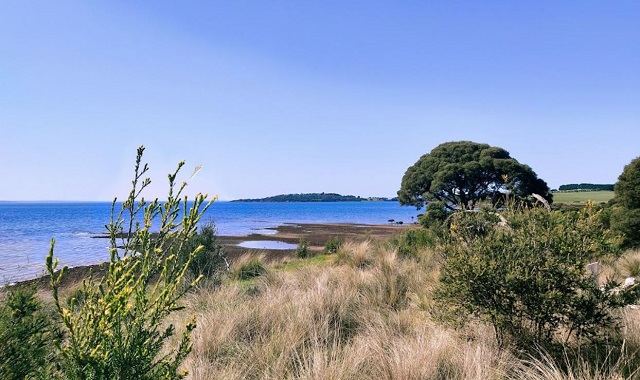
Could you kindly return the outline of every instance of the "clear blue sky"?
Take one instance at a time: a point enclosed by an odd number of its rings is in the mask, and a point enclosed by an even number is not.
[[[145,144],[155,186],[149,195],[164,195],[165,175],[181,159],[187,160],[186,177],[196,164],[204,166],[188,188],[230,199],[305,192],[333,192],[366,196],[395,196],[406,168],[443,141],[472,140],[506,148],[514,158],[531,166],[552,187],[575,182],[614,183],[626,163],[640,154],[640,2],[636,1],[245,1],[40,1],[4,0],[0,7],[0,200],[108,200],[126,195],[136,147]]]

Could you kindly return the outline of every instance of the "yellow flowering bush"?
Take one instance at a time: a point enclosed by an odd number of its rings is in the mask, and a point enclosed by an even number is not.
[[[155,200],[148,202],[141,197],[142,192],[152,181],[144,177],[148,170],[148,164],[141,165],[144,147],[139,147],[137,154],[132,191],[116,213],[117,202],[113,201],[111,222],[107,227],[111,242],[108,272],[99,280],[89,276],[75,296],[65,303],[60,300],[59,289],[66,267],[57,272],[58,260],[53,257],[54,241],[46,260],[56,308],[63,325],[66,337],[59,345],[61,356],[59,377],[69,379],[180,379],[186,375],[180,372],[180,365],[191,349],[190,333],[195,327],[195,319],[187,321],[178,348],[168,348],[166,343],[176,332],[175,325],[163,322],[169,314],[180,309],[179,299],[198,282],[200,277],[189,283],[184,281],[186,270],[203,247],[198,247],[187,252],[182,248],[196,232],[197,223],[212,201],[206,202],[207,195],[197,195],[192,202],[182,195],[186,182],[176,188],[176,177],[185,162],[180,162],[175,172],[169,175],[169,193],[166,201]]]

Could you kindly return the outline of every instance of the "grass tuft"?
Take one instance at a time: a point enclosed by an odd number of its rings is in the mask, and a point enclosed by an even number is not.
[[[624,277],[640,277],[640,249],[628,251],[620,258],[619,262],[619,266],[620,274]]]
[[[248,280],[263,275],[267,273],[267,269],[263,262],[264,260],[263,254],[257,256],[249,254],[245,254],[238,258],[231,266],[231,277],[237,280]]]

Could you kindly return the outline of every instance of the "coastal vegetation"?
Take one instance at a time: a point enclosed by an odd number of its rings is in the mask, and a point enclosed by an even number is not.
[[[396,198],[376,197],[364,197],[349,195],[342,195],[334,193],[312,193],[290,194],[279,195],[262,198],[250,199],[242,199],[232,201],[234,202],[356,202],[379,201],[393,201],[397,200]]]
[[[0,352],[0,376],[7,380],[19,380],[33,378],[47,378],[53,367],[52,362],[56,358],[52,353],[55,349],[55,343],[60,339],[58,326],[51,320],[54,316],[51,308],[47,308],[37,296],[36,288],[32,286],[25,286],[11,289],[5,293],[3,301],[0,305],[0,341],[2,345]]]
[[[525,208],[517,206],[509,206],[499,217],[490,212],[456,213],[448,222],[448,236],[443,249],[445,257],[441,270],[440,283],[434,295],[441,304],[441,310],[450,310],[452,317],[466,319],[470,314],[490,324],[493,328],[498,343],[501,347],[508,341],[522,349],[529,347],[544,347],[548,349],[556,345],[579,347],[610,340],[615,328],[614,310],[636,300],[637,294],[633,290],[609,291],[621,285],[616,281],[597,282],[592,274],[585,269],[589,263],[615,258],[615,239],[603,226],[598,210],[590,205],[577,212],[550,211],[544,208]]]
[[[614,197],[612,200],[611,223],[611,227],[623,235],[623,245],[626,247],[635,247],[640,246],[640,156],[625,166],[615,186]]]
[[[166,323],[177,324],[194,315],[198,326],[193,330],[191,351],[182,365],[189,379],[394,379],[638,379],[638,352],[640,345],[640,310],[622,307],[611,312],[617,323],[603,329],[609,336],[609,341],[578,346],[580,340],[570,340],[566,347],[515,346],[511,337],[499,346],[491,324],[464,312],[459,313],[465,320],[459,321],[441,313],[442,307],[435,295],[440,286],[446,251],[433,230],[413,227],[389,241],[364,237],[343,243],[336,253],[316,255],[305,259],[289,258],[266,265],[254,254],[232,261],[230,275],[217,285],[210,284],[193,289],[183,298],[184,309],[170,315]],[[622,260],[629,255],[624,253],[618,261],[609,260],[598,277],[599,284],[607,277],[621,281]],[[401,245],[411,246],[413,255],[400,254]],[[178,345],[180,340],[175,337],[168,342],[170,346]]]
[[[625,168],[618,182],[612,207],[596,207],[591,201],[576,209],[552,209],[546,184],[529,168],[516,162],[502,149],[469,142],[442,144],[434,157],[454,157],[446,166],[460,169],[466,174],[433,171],[431,176],[410,168],[407,188],[430,190],[412,200],[414,206],[427,204],[427,214],[418,225],[392,228],[399,233],[387,240],[364,234],[346,239],[329,233],[321,246],[302,238],[290,254],[270,261],[267,252],[249,253],[228,259],[218,243],[212,223],[196,228],[206,206],[206,196],[198,195],[193,203],[182,196],[186,184],[175,186],[178,170],[169,176],[169,194],[167,202],[148,202],[139,196],[150,181],[144,178],[148,166],[141,164],[143,148],[138,149],[133,187],[121,210],[114,210],[108,229],[111,239],[111,258],[105,275],[91,276],[74,285],[61,286],[66,270],[58,270],[52,249],[47,259],[51,288],[45,291],[21,286],[5,290],[0,311],[0,336],[6,349],[0,354],[0,378],[131,379],[498,379],[640,379],[640,311],[637,306],[640,291],[635,278],[640,275],[640,258],[631,233],[616,227],[611,216],[620,213],[632,222],[640,175],[635,160]],[[510,168],[483,177],[473,171],[478,165],[459,166],[458,158],[478,156],[485,168]],[[460,208],[447,208],[446,199],[464,194]],[[436,161],[426,154],[416,165],[425,170]],[[544,192],[529,194],[528,182]],[[159,221],[160,229],[151,233],[153,221]]]
[[[337,254],[317,256],[313,259],[294,259],[298,265],[276,265],[265,275],[253,278],[250,283],[231,281],[216,289],[195,293],[188,297],[188,308],[196,311],[196,319],[208,328],[194,330],[194,350],[185,363],[193,379],[310,379],[630,379],[637,378],[640,326],[638,309],[616,309],[613,313],[621,328],[607,327],[601,333],[610,333],[608,341],[597,345],[573,339],[564,346],[559,342],[557,347],[499,345],[491,326],[465,313],[466,324],[441,323],[439,301],[434,298],[434,289],[439,289],[444,257],[441,251],[428,245],[421,245],[415,257],[401,257],[395,243],[364,239],[348,242],[341,247]]]
[[[537,177],[536,173],[528,166],[520,163],[509,155],[507,151],[501,148],[468,141],[457,141],[440,144],[429,153],[423,155],[415,164],[408,168],[403,177],[398,197],[401,204],[414,206],[419,209],[429,202],[439,202],[442,207],[452,210],[459,208],[472,210],[481,202],[487,202],[494,208],[502,206],[509,195],[511,199],[523,199],[535,193],[551,204],[552,196],[546,182]]]
[[[141,195],[151,181],[145,177],[149,167],[141,162],[144,147],[140,147],[137,154],[132,190],[118,212],[113,201],[111,222],[106,226],[111,240],[110,259],[106,273],[97,279],[90,275],[74,293],[67,297],[61,295],[61,284],[67,268],[58,269],[58,260],[54,258],[54,241],[46,261],[52,291],[54,322],[49,323],[60,329],[59,339],[53,339],[55,356],[49,359],[55,364],[47,367],[34,365],[35,374],[44,378],[77,379],[182,379],[186,374],[180,367],[192,348],[191,334],[196,325],[191,317],[184,321],[176,344],[168,344],[177,333],[176,323],[166,322],[167,317],[181,309],[180,298],[194,289],[205,273],[210,276],[223,261],[219,252],[215,249],[213,228],[206,226],[197,234],[197,224],[211,202],[205,203],[206,195],[197,194],[191,205],[183,194],[186,184],[176,185],[176,178],[184,162],[169,177],[169,190],[167,200],[161,203],[158,199],[148,202]],[[205,261],[195,261],[205,248],[209,249]],[[151,227],[159,223],[159,229],[152,234]],[[35,337],[42,333],[38,330],[34,330]]]

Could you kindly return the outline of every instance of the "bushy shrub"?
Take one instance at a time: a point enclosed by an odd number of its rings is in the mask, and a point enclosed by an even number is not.
[[[447,220],[448,233],[453,237],[459,240],[471,240],[485,236],[494,231],[501,221],[499,214],[489,209],[483,209],[478,211],[460,211],[452,214]]]
[[[311,253],[309,247],[309,242],[303,239],[301,239],[298,244],[296,251],[296,256],[299,258],[306,258],[311,256]]]
[[[640,246],[640,156],[625,166],[614,187],[615,194],[612,200],[613,206],[611,213],[611,225],[614,230],[622,234],[623,238],[622,245],[626,248]]]
[[[337,237],[331,237],[333,238],[329,239],[325,245],[324,252],[328,254],[332,254],[338,252],[342,245],[342,240]]]
[[[432,248],[436,246],[438,240],[438,236],[433,229],[413,228],[405,231],[401,234],[393,236],[390,240],[391,246],[397,249],[398,255],[401,257],[418,259],[420,251],[427,248]]]
[[[66,267],[57,272],[57,260],[53,259],[53,241],[46,263],[51,280],[55,305],[67,338],[61,346],[60,379],[181,379],[186,375],[178,369],[191,348],[190,335],[195,326],[195,320],[188,321],[177,347],[169,348],[166,343],[176,332],[175,325],[164,322],[167,315],[181,308],[179,299],[196,284],[199,279],[184,285],[185,274],[202,247],[186,252],[182,247],[193,237],[198,222],[210,203],[205,204],[206,195],[197,195],[191,204],[182,195],[186,182],[176,189],[175,182],[178,173],[184,162],[179,163],[177,171],[169,175],[169,193],[166,202],[157,201],[147,202],[139,195],[152,181],[142,178],[148,170],[148,165],[140,166],[144,147],[139,147],[137,156],[132,190],[117,213],[114,199],[111,222],[107,227],[111,238],[110,260],[106,274],[98,281],[91,277],[85,281],[79,292],[82,297],[72,297],[67,306],[60,301],[59,290]],[[159,224],[158,232],[152,235],[151,229],[155,222]]]
[[[561,342],[588,340],[598,340],[615,326],[612,311],[630,300],[607,290],[599,289],[593,277],[585,271],[585,265],[610,249],[607,231],[602,228],[598,213],[590,206],[576,213],[565,213],[540,209],[511,209],[504,212],[505,226],[489,225],[483,213],[462,213],[465,223],[452,222],[452,235],[444,250],[446,258],[441,270],[440,283],[435,295],[441,306],[458,312],[462,309],[473,315],[492,324],[498,341],[501,345],[510,340],[523,347],[551,344],[559,338]]]
[[[432,201],[427,203],[425,213],[420,216],[419,219],[420,222],[423,226],[428,228],[433,227],[437,227],[441,226],[444,222],[453,212],[447,208],[445,202],[437,201]]]
[[[611,227],[622,235],[622,247],[627,248],[640,247],[640,208],[634,209],[628,209],[618,204],[613,206],[611,213]]]
[[[55,322],[37,297],[35,288],[30,286],[10,289],[4,295],[5,299],[0,307],[0,342],[1,346],[0,353],[0,379],[13,380],[33,378],[47,378],[50,368],[49,364],[54,348],[54,344],[59,338]]]
[[[189,253],[201,246],[203,247],[197,256],[193,258],[188,268],[190,273],[196,278],[201,275],[208,279],[213,279],[222,273],[228,272],[229,266],[224,250],[217,242],[215,226],[213,222],[208,222],[201,226],[199,230],[186,242],[183,248],[183,252],[180,257],[184,260],[189,259]]]

